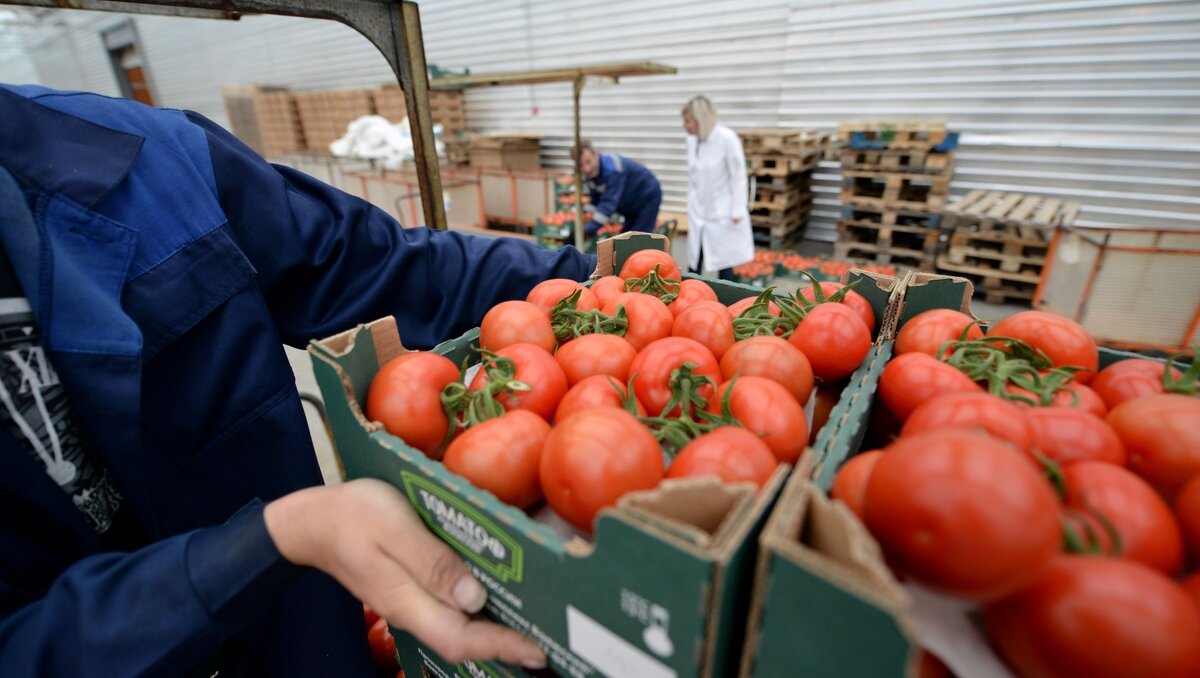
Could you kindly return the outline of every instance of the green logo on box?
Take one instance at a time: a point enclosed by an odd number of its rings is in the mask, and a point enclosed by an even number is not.
[[[401,471],[401,478],[408,498],[430,529],[484,570],[502,582],[521,582],[523,577],[523,549],[517,542],[475,507],[435,482],[409,471]]]
[[[468,662],[457,666],[457,673],[462,678],[500,678],[500,675],[485,665],[478,664],[474,662]]]

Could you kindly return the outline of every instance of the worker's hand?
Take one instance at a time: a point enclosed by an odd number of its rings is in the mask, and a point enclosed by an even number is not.
[[[268,531],[280,553],[290,562],[317,568],[338,580],[342,585],[395,626],[407,630],[450,663],[494,659],[531,668],[545,667],[545,655],[535,644],[513,629],[469,616],[482,610],[488,593],[468,571],[462,561],[450,548],[431,534],[399,492],[382,481],[362,479],[340,485],[308,488],[288,495],[268,504],[263,514]]]
[[[741,223],[740,222],[742,218],[739,216],[733,216],[732,219],[732,223],[735,224]]]

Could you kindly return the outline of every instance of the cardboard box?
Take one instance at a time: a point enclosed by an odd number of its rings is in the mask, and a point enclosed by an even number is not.
[[[600,513],[593,541],[564,537],[550,527],[480,491],[363,417],[361,407],[372,377],[382,363],[404,351],[391,317],[313,344],[309,347],[346,477],[376,477],[392,483],[408,496],[432,530],[457,549],[490,592],[487,615],[533,636],[546,648],[553,668],[565,676],[634,675],[645,676],[726,675],[736,663],[748,593],[742,584],[748,581],[756,536],[789,469],[782,467],[760,493],[749,486],[723,486],[708,479],[665,484],[655,491],[630,494],[616,508]],[[525,675],[520,669],[489,663],[451,668],[401,632],[397,637],[404,669],[418,676],[423,669],[434,675]],[[663,247],[666,238],[644,236],[612,243],[601,256],[601,266],[611,269],[648,242]],[[477,329],[433,349],[455,361],[476,360]]]
[[[968,618],[969,604],[910,585],[901,585],[885,566],[879,545],[848,508],[825,497],[839,466],[858,451],[871,415],[878,377],[892,353],[895,334],[910,318],[933,308],[953,308],[969,314],[973,285],[963,278],[910,271],[890,305],[890,336],[881,338],[855,392],[848,388],[830,418],[832,427],[816,441],[811,459],[802,459],[785,488],[762,533],[746,643],[740,675],[746,678],[787,675],[836,676],[842,678],[915,675],[920,639],[958,675],[1008,677],[1012,675]],[[1100,347],[1101,368],[1122,359],[1145,357]]]
[[[329,153],[330,144],[344,136],[347,132],[349,124],[360,117],[375,114],[375,109],[372,90],[362,89],[345,89],[341,90],[321,90],[295,92],[295,98],[308,149]]]
[[[486,134],[472,136],[470,150],[470,163],[472,167],[513,170],[536,169],[541,168],[539,137],[531,135],[497,134]]]
[[[547,650],[553,670],[568,676],[732,676],[739,660],[757,537],[788,470],[783,466],[757,495],[750,486],[723,486],[709,480],[670,482],[653,491],[633,493],[599,516],[593,541],[570,538],[476,488],[364,418],[361,410],[370,381],[382,363],[404,351],[391,317],[309,345],[339,455],[348,478],[373,477],[391,482],[408,497],[432,530],[457,550],[489,590],[488,616],[533,636]],[[528,675],[522,669],[484,662],[450,666],[405,633],[396,634],[402,667],[411,675]],[[625,234],[601,243],[597,272],[615,272],[631,253],[650,246],[666,249],[670,243],[661,235]],[[457,363],[476,360],[477,329],[433,349]],[[729,303],[759,292],[746,286],[709,280],[721,301]],[[886,279],[882,288],[862,289],[881,317],[899,281]]]
[[[248,84],[222,86],[221,91],[229,121],[231,131],[258,154],[264,157],[274,157],[303,150],[306,146],[294,97],[289,89]]]

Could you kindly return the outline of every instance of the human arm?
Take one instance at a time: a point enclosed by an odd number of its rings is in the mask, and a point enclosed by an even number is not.
[[[730,133],[726,138],[727,151],[725,155],[726,167],[729,176],[732,194],[731,199],[732,211],[731,215],[733,223],[737,223],[742,219],[748,219],[749,215],[748,210],[748,179],[746,169],[746,162],[742,145],[736,134]]]
[[[71,544],[87,540],[88,533],[69,534],[71,517],[87,530],[69,504],[62,522],[10,486],[0,489],[4,519],[0,528],[0,665],[13,675],[47,676],[180,675],[270,608],[276,595],[311,565],[330,574],[396,625],[408,629],[449,660],[497,658],[535,668],[545,660],[539,649],[511,629],[467,617],[483,605],[482,587],[467,577],[462,562],[427,530],[395,489],[377,481],[356,481],[342,485],[302,490],[265,505],[252,501],[223,525],[191,531],[128,553],[100,553],[84,557],[59,570],[56,564],[70,558]]]
[[[594,271],[595,258],[568,247],[552,252],[515,238],[487,238],[421,228],[403,228],[384,212],[362,200],[332,188],[300,172],[268,164],[222,129],[200,116],[191,113],[188,118],[206,132],[219,201],[238,242],[257,270],[257,282],[262,288],[284,341],[295,346],[386,315],[394,315],[406,346],[424,349],[477,325],[486,311],[500,301],[524,297],[537,282],[556,277],[584,280]]]

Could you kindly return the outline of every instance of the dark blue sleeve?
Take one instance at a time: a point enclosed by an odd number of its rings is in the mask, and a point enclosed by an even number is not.
[[[596,213],[602,215],[607,218],[611,218],[614,213],[619,211],[619,207],[622,199],[628,171],[614,171],[608,177],[605,189],[598,203],[594,203]]]
[[[268,164],[226,131],[201,116],[189,112],[189,119],[207,131],[219,200],[237,240],[258,271],[258,277],[284,341],[295,346],[388,315],[395,315],[405,346],[425,349],[478,325],[486,311],[500,301],[524,297],[537,282],[556,277],[584,280],[594,271],[595,258],[570,247],[550,252],[518,238],[490,238],[422,228],[405,228],[380,209],[295,170]]]
[[[0,663],[6,676],[96,676],[179,675],[208,656],[271,602],[282,587],[306,570],[283,560],[267,533],[260,501],[246,506],[223,525],[182,534],[129,553],[102,553],[78,560],[59,574],[39,598],[12,609],[0,609]],[[0,590],[8,595],[24,587],[14,580],[22,553],[5,548]],[[12,534],[2,539],[12,547]],[[5,594],[7,604],[14,598]]]

